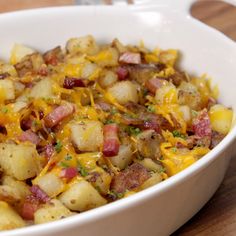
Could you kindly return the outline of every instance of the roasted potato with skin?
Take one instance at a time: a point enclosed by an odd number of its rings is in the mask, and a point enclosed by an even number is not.
[[[59,196],[59,200],[67,207],[71,210],[74,211],[85,211],[106,204],[107,202],[90,183],[84,180],[81,180],[71,185],[69,189],[64,192]]]
[[[58,200],[56,199],[54,199],[49,202],[50,203],[45,204],[34,213],[34,220],[35,224],[40,224],[48,222],[58,220],[70,216],[74,214],[67,208]]]
[[[12,81],[8,79],[3,79],[5,80],[0,80],[0,100],[5,100],[14,99],[15,97],[15,90],[13,81]]]
[[[25,223],[23,219],[9,206],[6,202],[0,201],[0,213],[1,211],[0,218],[0,230],[8,230],[18,228],[25,226]]]
[[[25,180],[32,177],[36,176],[39,170],[39,165],[38,154],[34,146],[35,145],[18,144],[20,145],[14,144],[9,144],[1,143],[0,146],[0,166],[6,174],[14,177],[18,180]]]
[[[88,120],[80,122],[71,124],[70,129],[71,127],[71,138],[73,142],[77,147],[80,151],[98,151],[102,145],[103,143],[103,136],[102,123],[98,121],[97,121]]]

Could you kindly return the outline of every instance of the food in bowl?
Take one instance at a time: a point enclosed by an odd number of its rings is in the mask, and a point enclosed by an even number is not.
[[[11,51],[10,63],[0,62],[0,99],[1,103],[0,116],[0,160],[1,174],[0,197],[0,229],[5,230],[24,226],[28,224],[39,224],[59,219],[92,209],[131,195],[156,184],[176,174],[191,165],[217,145],[230,130],[233,116],[233,110],[217,102],[218,88],[212,86],[206,76],[196,77],[179,70],[177,66],[178,52],[172,49],[166,50],[157,49],[149,50],[141,43],[140,46],[124,45],[116,38],[109,44],[98,45],[93,37],[89,35],[83,37],[69,39],[63,49],[59,46],[43,54],[25,46],[16,44]]]

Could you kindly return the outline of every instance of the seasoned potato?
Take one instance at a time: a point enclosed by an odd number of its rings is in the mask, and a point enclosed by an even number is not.
[[[103,136],[102,123],[98,121],[92,121],[88,120],[88,121],[81,122],[79,123],[75,123],[71,125],[71,136],[72,140],[77,147],[80,151],[98,151],[101,146],[103,143]]]
[[[4,201],[10,204],[12,204],[20,202],[20,198],[21,199],[19,194],[17,190],[16,192],[13,187],[6,185],[0,185],[0,201]]]
[[[5,100],[14,99],[15,97],[15,90],[14,85],[12,81],[8,79],[3,79],[5,80],[0,80],[0,98],[1,98],[0,100]]]
[[[158,104],[172,103],[176,103],[177,101],[177,91],[175,87],[172,83],[169,83],[156,90],[155,99]]]
[[[98,51],[98,47],[93,36],[89,35],[88,35],[86,36],[85,36],[77,38],[71,38],[71,39],[67,41],[66,48],[69,53],[80,53],[93,54],[97,52]]]
[[[152,186],[162,181],[162,178],[160,174],[158,173],[153,173],[151,177],[148,179],[140,186],[140,190],[142,190]]]
[[[52,98],[54,97],[53,88],[53,84],[52,80],[48,79],[43,79],[37,83],[31,90],[29,96],[30,97],[37,99],[38,98],[46,98],[44,99]]]
[[[223,134],[227,134],[230,130],[232,123],[233,115],[233,111],[230,109],[229,109],[222,105],[218,104],[216,104],[210,108],[209,115],[212,127],[212,129],[218,132]]]
[[[48,222],[57,220],[62,219],[71,215],[73,215],[73,213],[67,208],[58,200],[57,199],[53,199],[48,203],[44,205],[40,208],[34,213],[34,220],[35,224],[40,224]]]
[[[117,82],[118,79],[116,74],[112,71],[105,71],[105,72],[99,79],[99,84],[104,88],[106,88],[112,85],[116,82]]]
[[[160,147],[159,147],[162,140],[161,136],[158,134],[153,130],[146,130],[137,135],[137,141],[136,145],[139,155],[143,156],[142,157],[155,159],[159,158],[161,154],[160,149]]]
[[[51,172],[46,174],[41,177],[37,178],[34,183],[35,184],[37,184],[48,196],[53,197],[57,196],[58,194],[62,192],[64,188],[64,184],[62,180],[55,174]]]
[[[138,98],[138,94],[136,86],[130,81],[122,81],[114,84],[113,86],[108,89],[108,92],[121,104],[125,104],[128,102],[133,102],[137,103],[139,99]]]
[[[189,107],[190,106],[183,105],[179,107],[181,114],[182,112],[183,118],[188,124],[191,120],[191,111]]]
[[[199,110],[201,107],[201,96],[196,86],[190,83],[184,82],[183,81],[179,87],[178,96],[178,101],[180,105],[186,105],[190,107],[191,109],[195,110]]]
[[[161,171],[162,170],[162,166],[158,164],[151,159],[150,158],[146,158],[140,161],[136,161],[141,164],[150,171],[157,172]]]
[[[124,169],[125,168],[131,163],[132,159],[132,150],[130,145],[121,145],[119,149],[119,151],[118,155],[111,157],[109,157],[109,159],[112,163],[112,164],[120,169]]]
[[[0,74],[9,74],[11,76],[17,76],[17,73],[15,67],[13,65],[2,63],[0,60]]]
[[[6,230],[13,229],[25,226],[25,223],[21,217],[9,206],[6,202],[0,201],[0,213],[1,211],[0,218],[0,230]]]
[[[13,63],[13,65],[21,61],[21,59],[22,59],[27,55],[31,54],[35,52],[35,50],[33,50],[33,49],[20,44],[15,44],[12,49],[11,54],[10,61],[12,65]]]
[[[6,174],[14,177],[19,180],[24,180],[35,176],[38,172],[38,155],[36,150],[34,146],[23,144],[15,145],[17,144],[7,144],[1,143],[0,146],[0,166],[4,171]]]
[[[16,193],[20,196],[21,199],[25,198],[26,196],[30,194],[29,187],[25,182],[21,181],[19,181],[10,176],[3,176],[2,180],[2,184],[5,185],[12,187]]]
[[[74,183],[69,189],[64,192],[59,196],[59,200],[67,207],[71,210],[76,211],[84,211],[103,205],[107,203],[107,202],[97,191],[91,184],[84,180],[80,180],[78,183]]]

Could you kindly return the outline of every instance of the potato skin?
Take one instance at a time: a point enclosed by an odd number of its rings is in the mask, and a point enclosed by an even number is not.
[[[53,199],[48,203],[44,205],[40,208],[34,213],[34,223],[36,224],[40,224],[48,222],[58,220],[70,216],[74,214],[67,208],[58,200],[57,199]]]
[[[23,219],[9,206],[6,202],[0,201],[0,213],[1,211],[0,218],[0,230],[6,230],[13,229],[25,226],[25,223]]]
[[[92,185],[88,182],[84,180],[80,180],[79,182],[73,184],[69,189],[64,192],[59,196],[59,200],[67,207],[71,210],[76,211],[84,211],[101,206],[107,203],[106,199],[104,199]]]
[[[99,151],[100,148],[103,143],[103,138],[102,123],[98,121],[84,121],[80,123],[75,123],[70,126],[71,128],[71,138],[74,143],[80,151]]]
[[[0,146],[0,165],[6,174],[14,177],[18,180],[25,180],[29,178],[33,177],[37,175],[39,169],[38,156],[37,152],[34,146],[33,145],[19,144],[20,145],[14,144],[9,144],[1,143]]]

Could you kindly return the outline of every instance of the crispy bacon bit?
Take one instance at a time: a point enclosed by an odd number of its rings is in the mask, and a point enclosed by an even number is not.
[[[147,120],[143,122],[143,127],[145,130],[149,130],[150,129],[154,130],[158,133],[161,133],[161,129],[160,125],[157,121],[153,120]]]
[[[137,118],[130,117],[125,115],[124,115],[120,118],[122,119],[121,122],[127,125],[140,126],[143,122],[141,119]]]
[[[123,67],[118,67],[117,71],[116,72],[119,80],[123,80],[127,79],[128,75],[129,77],[129,72],[127,68]]]
[[[55,151],[55,149],[53,145],[51,144],[47,144],[44,148],[44,152],[47,159],[49,160]]]
[[[103,150],[103,154],[108,157],[114,156],[118,154],[119,150],[119,146],[120,146],[119,142],[118,133],[118,125],[116,124],[107,124],[106,126],[105,124],[103,129],[104,135],[104,139]]]
[[[75,110],[75,109],[74,105],[70,103],[66,103],[66,104],[61,105],[56,108],[46,116],[44,118],[45,126],[49,128],[51,128],[58,124],[61,121],[65,118],[72,114]]]
[[[48,195],[37,185],[33,185],[30,189],[31,192],[34,197],[40,201],[40,202],[45,203],[49,201],[50,201],[50,199]]]
[[[24,202],[20,213],[23,218],[23,219],[28,220],[33,220],[34,218],[34,213],[36,212],[40,205],[40,201],[37,199],[32,195],[28,195],[25,200]]]
[[[118,193],[122,193],[126,191],[124,190],[131,190],[136,188],[143,184],[146,180],[150,177],[148,172],[146,168],[140,164],[138,163],[134,163],[126,169],[121,172],[113,178],[111,186],[111,189]]]
[[[70,179],[76,176],[77,176],[78,172],[77,168],[73,167],[67,167],[69,168],[65,168],[61,170],[60,177]]]
[[[145,85],[145,86],[151,93],[155,94],[157,89],[161,88],[165,82],[165,80],[161,78],[154,78],[147,80],[146,84]]]
[[[78,78],[72,78],[66,77],[63,84],[63,87],[67,89],[71,89],[75,87],[85,87],[85,84],[83,80]]]
[[[29,118],[25,119],[22,119],[21,122],[21,129],[25,131],[31,128],[33,123],[33,120]]]
[[[47,76],[48,74],[48,70],[47,65],[43,64],[38,71],[38,74],[42,76]]]
[[[105,102],[106,101],[103,101],[99,100],[101,101],[96,101],[95,106],[97,109],[100,109],[104,111],[110,111],[111,109],[111,105],[110,104]]]
[[[210,148],[212,149],[216,146],[222,141],[225,136],[226,135],[221,134],[216,131],[212,131],[212,136]]]
[[[0,76],[0,80],[4,79],[10,76],[10,74],[6,72],[5,73],[1,73]]]
[[[210,124],[210,120],[206,109],[205,109],[200,112],[199,113],[196,118],[193,119],[193,125],[192,123],[193,128],[194,134],[200,137],[211,136],[212,132],[211,126]]]
[[[23,142],[28,141],[36,145],[38,145],[40,143],[40,139],[37,134],[36,134],[32,131],[30,130],[26,130],[28,131],[25,131],[20,135],[18,139],[19,139],[19,141]]]
[[[57,47],[47,52],[43,55],[44,60],[46,64],[50,64],[54,66],[55,66],[61,61],[63,56],[61,47],[59,46],[57,46]]]
[[[140,64],[141,62],[141,57],[140,53],[126,52],[124,53],[119,57],[119,61],[120,63],[129,64]]]

